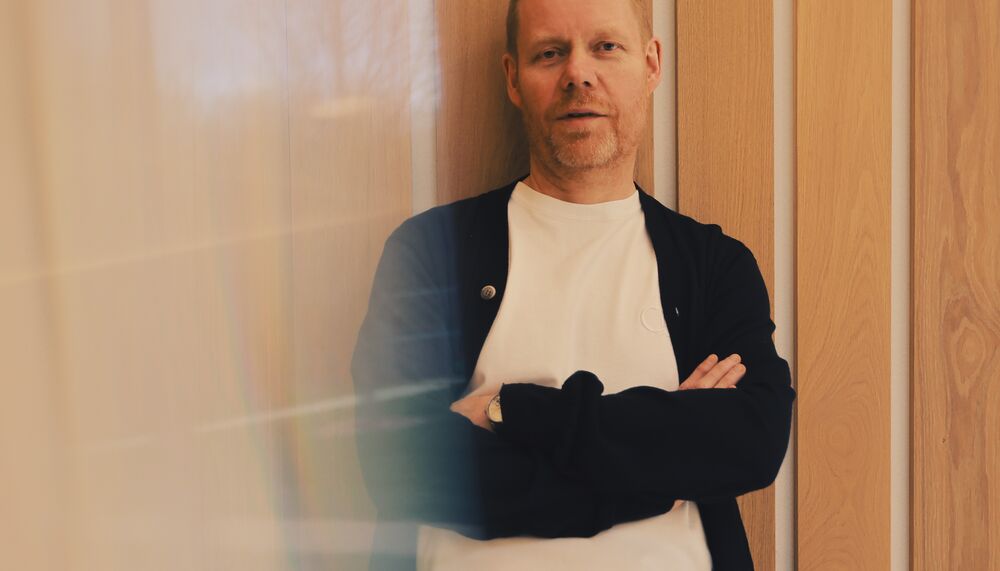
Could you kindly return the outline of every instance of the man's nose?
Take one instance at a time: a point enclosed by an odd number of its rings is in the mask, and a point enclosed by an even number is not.
[[[567,91],[578,88],[584,88],[588,89],[593,87],[595,83],[595,77],[591,59],[586,54],[582,53],[578,50],[572,50],[566,60],[562,81],[562,88]]]

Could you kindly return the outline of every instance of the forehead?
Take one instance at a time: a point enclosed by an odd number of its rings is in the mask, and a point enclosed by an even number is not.
[[[519,0],[518,9],[519,33],[523,41],[530,41],[543,37],[569,37],[588,34],[613,32],[624,35],[638,35],[640,24],[635,9],[633,0]]]

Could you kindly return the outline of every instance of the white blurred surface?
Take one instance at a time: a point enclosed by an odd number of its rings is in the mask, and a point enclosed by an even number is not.
[[[387,233],[411,212],[409,30],[405,3],[388,0],[361,3],[323,0],[0,0],[0,377],[3,389],[0,418],[0,569],[30,569],[366,569],[372,514],[357,468],[351,435],[353,400],[348,364],[379,251]]]

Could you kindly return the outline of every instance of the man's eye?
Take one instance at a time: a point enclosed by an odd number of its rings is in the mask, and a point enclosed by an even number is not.
[[[558,55],[556,50],[549,49],[551,50],[546,50],[540,53],[539,56],[542,59],[552,59]]]
[[[600,49],[603,51],[608,52],[616,50],[619,47],[617,43],[611,42],[604,42],[600,44]]]

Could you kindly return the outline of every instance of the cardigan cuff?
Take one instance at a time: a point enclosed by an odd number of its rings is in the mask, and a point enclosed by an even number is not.
[[[504,383],[499,392],[503,420],[497,435],[526,447],[549,452],[556,450],[568,451],[580,429],[580,420],[596,418],[591,414],[598,405],[604,386],[593,372],[579,370],[566,379],[561,389],[529,383]]]

